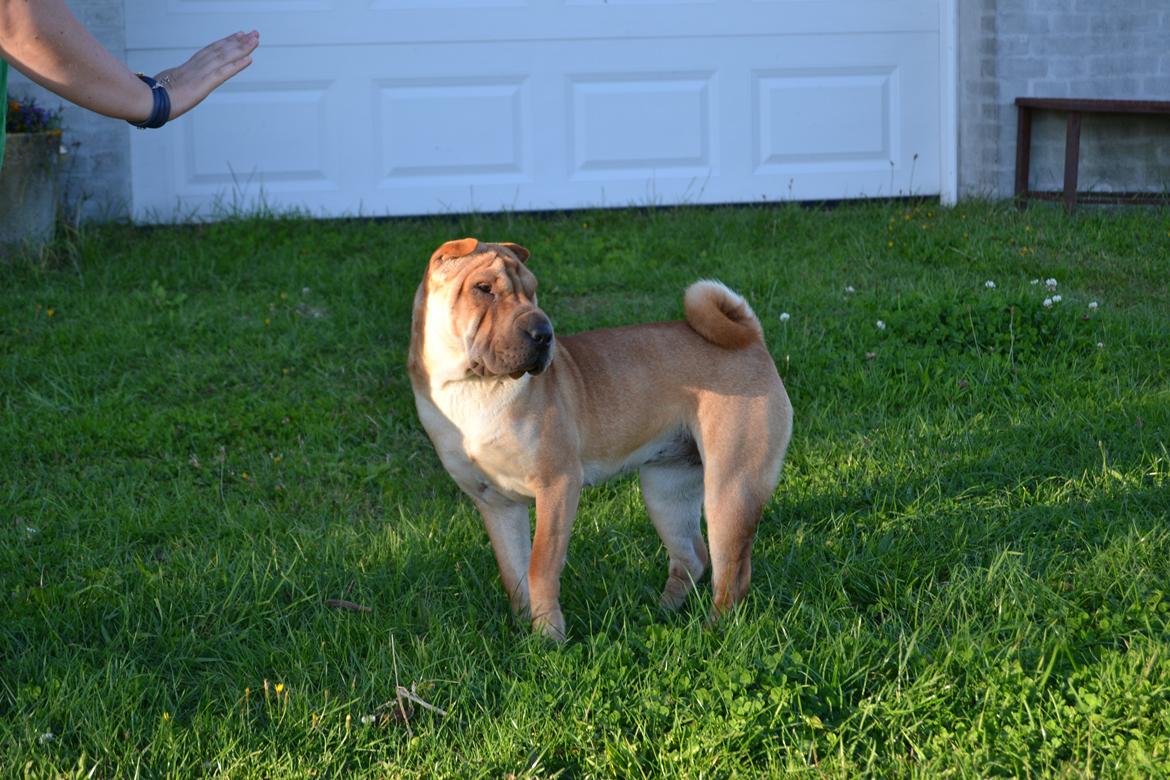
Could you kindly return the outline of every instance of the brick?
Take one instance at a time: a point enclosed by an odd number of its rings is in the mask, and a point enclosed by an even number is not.
[[[1112,78],[1092,78],[1076,82],[1075,96],[1084,97],[1123,99],[1132,99],[1138,94],[1138,81],[1131,77],[1114,77]]]
[[[1028,36],[1020,34],[1003,34],[999,36],[997,43],[997,50],[1000,56],[1019,56],[1029,54],[1033,52],[1033,41]]]
[[[1134,5],[1134,0],[1076,0],[1075,11],[1097,14],[1122,15],[1132,12]]]
[[[1090,76],[1096,78],[1114,76],[1133,76],[1157,73],[1159,64],[1158,58],[1151,55],[1144,55],[1122,54],[1116,54],[1091,56],[1088,60],[1088,71]]]
[[[1031,39],[1030,44],[1031,53],[1035,56],[1049,56],[1078,57],[1093,53],[1110,50],[1099,37],[1087,35],[1061,35],[1057,36],[1041,36]]]
[[[999,75],[1003,77],[1014,78],[1043,78],[1048,77],[1050,60],[1046,58],[1024,57],[1013,57],[1003,59],[1000,64]]]
[[[998,18],[997,28],[1000,33],[1011,32],[1025,33],[1031,35],[1049,33],[1049,19],[1047,15],[1028,13],[1001,13]]]
[[[1031,96],[1030,89],[1030,82],[1025,79],[1009,79],[1005,78],[1000,81],[1001,104],[1010,104],[1016,97],[1025,96]]]
[[[1158,13],[1151,13],[1133,12],[1131,9],[1129,13],[1100,13],[1089,15],[1089,30],[1094,33],[1144,33],[1158,29],[1160,19]]]
[[[1071,88],[1069,82],[1065,80],[1038,79],[1031,82],[1029,88],[1029,94],[1038,97],[1068,97],[1072,95]]]
[[[1052,58],[1049,69],[1050,75],[1054,78],[1069,79],[1081,77],[1087,74],[1088,69],[1086,61],[1082,58]]]
[[[1088,32],[1090,27],[1090,19],[1089,15],[1060,13],[1053,13],[1050,18],[1050,27],[1052,32],[1060,34],[1075,33],[1082,34]]]

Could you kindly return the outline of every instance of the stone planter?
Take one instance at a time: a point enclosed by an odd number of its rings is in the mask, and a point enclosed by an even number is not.
[[[61,144],[61,131],[9,134],[6,139],[3,165],[0,169],[0,257],[9,256],[23,249],[38,249],[52,239],[56,220],[58,194],[57,181]]]

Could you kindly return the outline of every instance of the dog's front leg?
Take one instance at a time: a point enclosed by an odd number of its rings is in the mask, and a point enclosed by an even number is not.
[[[473,497],[474,501],[482,516],[497,562],[503,586],[509,598],[514,614],[519,618],[526,619],[530,617],[527,575],[531,554],[531,542],[528,504],[509,502],[498,496],[486,497]]]
[[[581,478],[561,474],[541,486],[536,493],[536,526],[528,577],[533,629],[559,642],[565,640],[565,624],[559,601],[561,574],[565,563],[570,534],[577,510],[581,488]]]

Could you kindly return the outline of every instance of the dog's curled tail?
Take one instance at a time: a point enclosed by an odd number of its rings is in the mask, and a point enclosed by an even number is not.
[[[763,340],[763,332],[758,319],[744,298],[721,283],[713,280],[702,280],[691,284],[684,296],[684,309],[687,322],[691,327],[708,341],[718,346],[730,349],[738,349]]]

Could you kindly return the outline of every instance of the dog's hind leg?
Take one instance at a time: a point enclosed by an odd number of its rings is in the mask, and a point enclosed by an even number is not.
[[[698,439],[704,466],[704,505],[710,549],[714,598],[714,618],[734,607],[748,592],[752,571],[752,548],[761,515],[777,484],[791,429],[791,414],[785,395],[772,399],[764,397],[745,401],[714,397],[701,412]]]
[[[764,501],[757,490],[743,480],[733,480],[712,486],[705,497],[708,536],[710,540],[714,607],[713,618],[729,610],[745,596],[750,584],[752,568],[751,553],[757,526],[762,512]]]
[[[705,571],[708,561],[708,554],[700,526],[703,495],[703,473],[701,464],[679,463],[644,464],[640,470],[641,490],[650,517],[669,555],[668,577],[660,599],[661,607],[673,610],[681,606]]]

